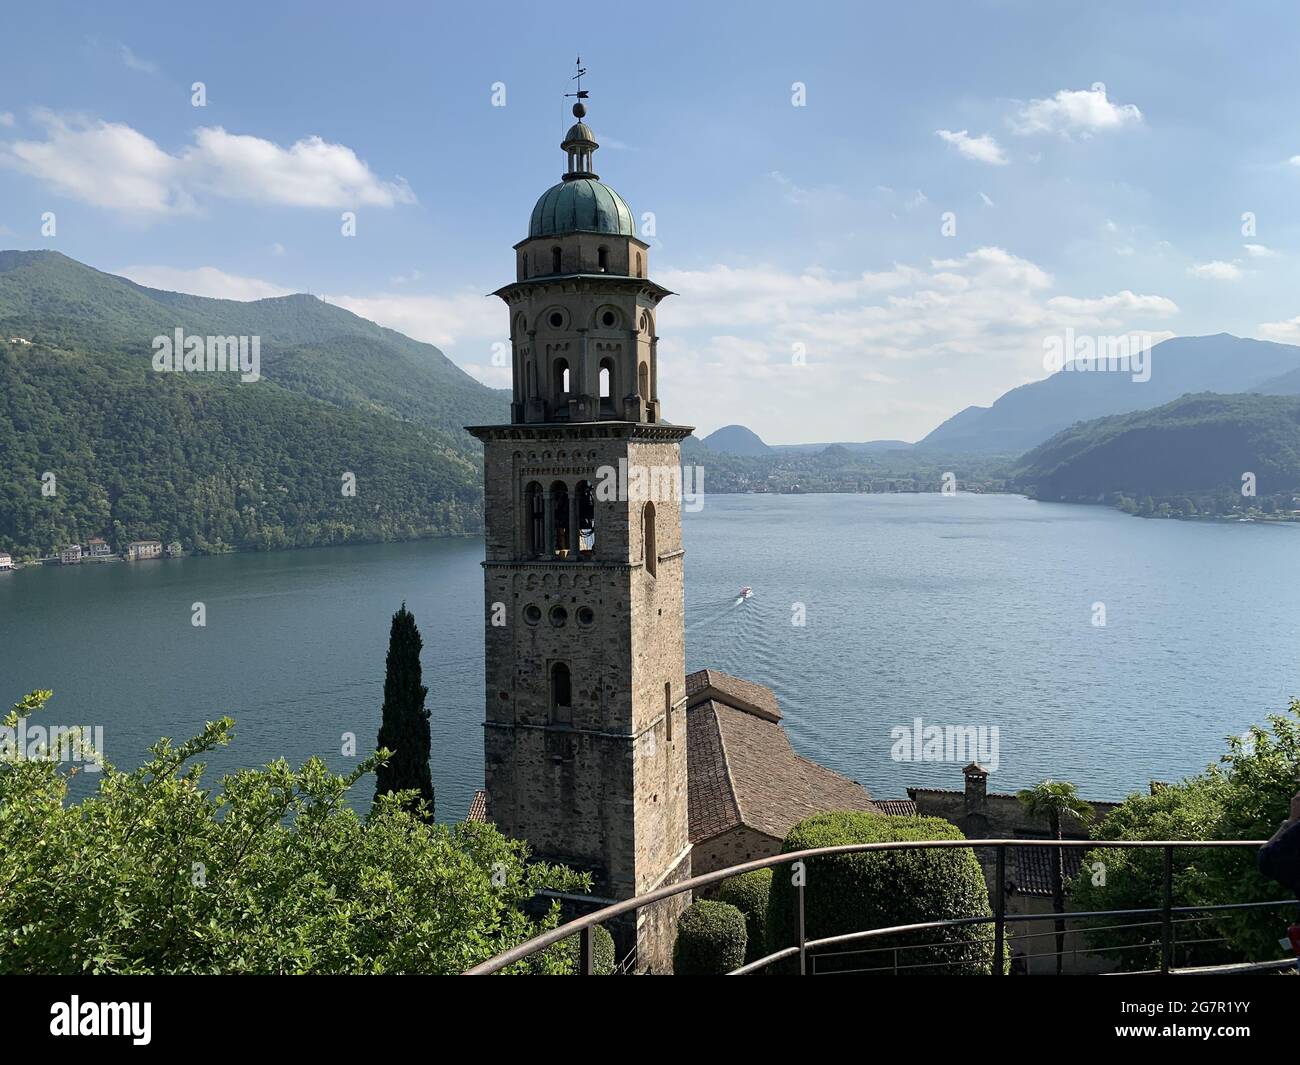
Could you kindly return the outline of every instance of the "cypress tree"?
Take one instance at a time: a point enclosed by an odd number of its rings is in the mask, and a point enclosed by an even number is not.
[[[381,724],[378,735],[378,746],[394,752],[386,764],[377,770],[376,797],[384,793],[414,789],[427,804],[426,817],[433,820],[434,794],[430,769],[431,740],[429,722],[430,714],[424,705],[428,689],[422,683],[421,654],[422,640],[413,615],[402,602],[401,609],[393,615],[387,656]]]

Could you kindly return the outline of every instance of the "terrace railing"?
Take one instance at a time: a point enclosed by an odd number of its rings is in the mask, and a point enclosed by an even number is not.
[[[595,927],[685,892],[708,888],[738,874],[826,857],[868,852],[960,848],[993,850],[995,854],[990,916],[956,918],[861,930],[841,935],[807,939],[804,877],[795,884],[796,943],[735,969],[730,975],[757,973],[782,960],[797,958],[800,975],[814,975],[816,952],[859,945],[891,935],[992,924],[994,932],[993,974],[1004,974],[1009,926],[1061,919],[1074,922],[1087,921],[1094,930],[1105,919],[1125,922],[1103,926],[1110,929],[1159,928],[1159,968],[1152,972],[1180,972],[1174,966],[1177,925],[1207,920],[1207,915],[1297,905],[1293,898],[1194,906],[1175,906],[1173,900],[1174,855],[1179,849],[1259,848],[1265,841],[1125,841],[1026,839],[987,839],[890,842],[840,845],[778,854],[705,874],[594,911],[556,927],[467,970],[465,975],[492,975],[576,934],[579,945],[579,974],[595,974]],[[1162,892],[1159,906],[1108,910],[1008,914],[1006,908],[1006,862],[1008,850],[1020,847],[1095,849],[1159,849],[1163,851]],[[936,945],[931,944],[865,949],[863,953],[891,952],[894,963],[854,971],[895,972],[918,966],[900,965],[898,951]],[[1295,958],[1266,963],[1266,967],[1280,969],[1295,965]]]

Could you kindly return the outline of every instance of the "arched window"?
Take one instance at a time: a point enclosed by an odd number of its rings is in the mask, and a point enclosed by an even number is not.
[[[569,393],[569,386],[570,380],[567,359],[556,359],[553,368],[553,387],[555,398],[559,399]]]
[[[526,280],[528,276],[528,258],[527,253],[524,253],[521,259],[521,277]]]
[[[666,740],[672,743],[673,735],[671,682],[666,681],[664,685],[664,696],[666,731]]]
[[[589,481],[582,481],[575,487],[578,540],[578,549],[580,553],[589,553],[594,550],[595,542],[594,511],[594,491]]]
[[[551,666],[550,681],[550,719],[553,724],[572,724],[572,684],[569,666],[563,662],[556,662]]]
[[[561,248],[557,246],[552,248],[552,274],[560,274],[562,270],[562,261]]]
[[[604,399],[611,399],[613,392],[613,361],[609,359],[601,359],[599,373],[599,398]]]
[[[643,557],[645,569],[650,576],[655,577],[657,573],[657,557],[655,515],[655,510],[653,502],[647,502],[643,509]]]
[[[551,514],[553,545],[556,552],[570,550],[572,546],[570,542],[570,506],[568,489],[564,482],[556,481],[551,485]]]
[[[600,272],[607,272],[608,266],[608,249],[603,246],[598,248],[598,268]]]
[[[641,252],[636,252],[636,277],[644,277],[643,266],[643,258]]]
[[[532,555],[542,555],[545,549],[545,501],[541,485],[532,481],[525,490],[525,502],[528,521],[527,551]]]
[[[650,401],[649,372],[647,363],[641,362],[639,368],[638,375],[639,391],[642,399],[646,401]]]

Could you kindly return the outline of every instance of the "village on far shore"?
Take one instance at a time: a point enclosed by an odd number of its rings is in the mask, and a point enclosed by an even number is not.
[[[0,572],[8,572],[20,569],[25,565],[61,564],[68,565],[90,562],[141,561],[152,559],[183,557],[184,552],[180,541],[173,541],[166,544],[156,539],[134,540],[127,543],[121,552],[114,552],[107,541],[99,537],[92,537],[85,544],[73,543],[67,544],[58,549],[57,553],[23,562],[16,562],[10,552],[0,551]]]

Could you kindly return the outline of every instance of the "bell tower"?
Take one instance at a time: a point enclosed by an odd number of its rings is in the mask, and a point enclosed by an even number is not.
[[[596,137],[584,121],[586,93],[578,89],[574,123],[561,144],[568,170],[536,203],[526,238],[515,245],[516,280],[495,292],[508,306],[514,367],[510,424],[468,428],[484,445],[486,550],[485,569],[485,781],[488,817],[508,836],[528,841],[535,856],[592,872],[596,897],[620,900],[690,877],[679,443],[692,429],[661,422],[657,385],[656,307],[669,292],[648,278],[648,245],[636,236],[631,209],[593,170]],[[635,942],[638,969],[667,970],[678,915],[690,899],[683,895],[641,910],[620,936],[624,954]]]

